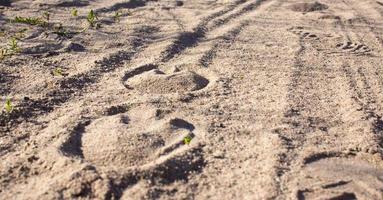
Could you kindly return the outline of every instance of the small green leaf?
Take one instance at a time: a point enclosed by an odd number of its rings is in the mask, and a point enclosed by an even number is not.
[[[10,45],[9,50],[10,50],[14,53],[16,53],[20,51],[20,48],[18,46],[18,42],[16,38],[15,37],[11,38],[11,39],[9,43],[9,47]]]
[[[48,23],[50,19],[50,13],[46,11],[43,13],[43,19],[44,17],[47,21]]]
[[[16,16],[14,20],[10,20],[13,22],[18,23],[22,23],[32,25],[46,25],[46,23],[43,19],[36,17],[22,17]]]
[[[79,16],[78,15],[78,10],[74,8],[73,8],[71,12],[71,15],[75,17]]]
[[[11,99],[8,97],[6,100],[5,105],[5,109],[7,113],[11,113],[13,110],[13,106],[11,102]]]
[[[68,37],[70,33],[70,32],[63,27],[61,23],[58,24],[56,24],[53,28],[53,32],[51,32],[59,36],[64,37]]]
[[[63,74],[63,70],[60,68],[55,68],[52,73],[53,73],[54,76],[62,76]]]
[[[90,10],[89,14],[88,12],[87,20],[89,24],[91,27],[96,27],[97,29],[96,23],[98,18],[97,17],[94,11],[92,10]]]
[[[115,11],[114,19],[116,22],[120,22],[120,17],[122,16],[122,12],[121,11],[117,11],[116,13]]]
[[[186,136],[186,138],[185,136],[183,140],[184,144],[189,145],[192,140],[192,137],[188,136]]]
[[[0,61],[4,59],[5,59],[5,57],[9,55],[8,49],[0,49]]]

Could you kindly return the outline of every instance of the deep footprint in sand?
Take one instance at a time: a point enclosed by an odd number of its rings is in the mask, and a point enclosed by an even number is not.
[[[136,76],[129,79],[124,83],[127,88],[131,88],[145,93],[164,94],[173,93],[181,93],[195,91],[205,88],[209,84],[209,80],[202,76],[194,72],[190,71],[183,71],[177,72],[170,74],[166,74],[161,71],[157,69],[155,69]]]
[[[186,136],[194,137],[194,126],[186,121],[178,118],[161,119],[157,119],[157,110],[149,108],[145,106],[141,106],[131,110],[126,114],[124,113],[111,116],[107,116],[96,120],[86,127],[81,140],[83,158],[97,166],[106,166],[131,167],[144,165],[153,161],[164,155],[168,154],[184,145],[183,140]]]
[[[303,169],[298,179],[298,183],[299,187],[297,196],[301,199],[383,199],[383,195],[380,190],[383,186],[383,173],[382,169],[369,163],[369,162],[354,158],[338,157],[327,157],[329,158],[324,158],[308,163]]]

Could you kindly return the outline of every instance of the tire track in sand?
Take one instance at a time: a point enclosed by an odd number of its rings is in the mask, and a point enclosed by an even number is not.
[[[317,146],[320,140],[324,138],[331,138],[336,137],[331,129],[343,126],[341,118],[344,111],[338,109],[336,105],[341,101],[336,95],[347,95],[347,89],[341,85],[335,84],[339,87],[332,88],[329,84],[340,71],[332,68],[331,65],[335,65],[330,57],[318,50],[317,46],[326,46],[326,38],[322,39],[320,34],[318,37],[307,38],[307,32],[291,30],[299,36],[298,43],[299,47],[296,53],[289,88],[289,93],[287,97],[289,106],[285,113],[285,119],[283,122],[288,127],[274,130],[280,138],[284,145],[284,150],[280,156],[280,167],[278,171],[280,182],[280,194],[279,198],[301,198],[300,189],[295,187],[293,183],[302,166],[306,165],[304,160],[315,158],[314,160],[318,160],[329,157],[325,153],[323,157],[314,152],[322,152],[326,144],[323,140],[323,145]],[[351,40],[349,36],[345,35],[347,40]],[[349,134],[346,130],[343,134],[347,135]],[[337,153],[333,153],[336,155],[342,155]],[[331,151],[335,150],[336,146]]]
[[[243,3],[246,1],[237,1],[235,5],[228,8],[224,10],[214,13],[207,17],[202,20],[191,32],[184,32],[179,35],[172,44],[167,47],[161,54],[162,56],[154,63],[147,64],[143,66],[139,66],[126,72],[125,76],[122,78],[122,82],[124,82],[128,79],[134,76],[157,68],[158,65],[162,63],[166,63],[173,59],[175,56],[180,55],[188,48],[194,47],[198,46],[199,43],[209,32],[221,27],[230,21],[249,12],[258,7],[266,0],[254,0],[247,4]],[[223,18],[223,23],[216,24],[217,21],[222,21],[219,19],[217,20],[215,19],[232,11],[235,12],[228,16]],[[243,4],[244,7],[237,11],[233,11],[237,6]],[[212,23],[212,25],[208,24]]]
[[[291,194],[290,199],[307,199],[318,198],[323,199],[374,198],[380,198],[376,191],[380,190],[379,185],[375,185],[365,177],[374,176],[380,173],[375,168],[374,164],[360,160],[359,155],[363,158],[374,159],[371,155],[377,153],[379,141],[375,136],[380,134],[380,117],[376,115],[373,103],[375,98],[367,79],[360,67],[355,73],[348,64],[337,64],[339,57],[335,57],[330,54],[319,63],[334,65],[335,70],[327,67],[329,73],[319,86],[326,87],[330,91],[332,87],[337,90],[332,91],[334,98],[327,92],[321,92],[320,87],[316,90],[324,97],[329,96],[336,104],[344,106],[331,105],[323,101],[318,97],[318,102],[312,104],[306,101],[311,98],[309,87],[305,87],[307,95],[303,99],[295,98],[295,102],[300,102],[303,109],[292,109],[287,114],[297,134],[305,134],[306,136],[287,137],[287,143],[293,150],[292,152],[296,155],[293,162],[287,160],[289,165],[287,174],[282,181],[282,192],[286,195]],[[325,129],[319,131],[304,129],[300,124],[305,122],[298,116],[307,111],[307,104],[311,105],[308,110],[314,111],[315,115],[322,115],[320,108],[330,113],[324,119]],[[349,33],[349,29],[341,23],[337,23],[345,39],[349,41],[353,39]],[[347,59],[356,60],[360,59],[356,54],[346,54]],[[358,133],[362,128],[366,130],[366,135],[358,136]],[[354,34],[358,43],[362,42],[356,33]],[[342,173],[337,175],[338,168],[342,168]],[[308,49],[300,45],[303,52]],[[310,81],[298,82],[305,85]],[[331,84],[334,78],[340,79]],[[361,111],[354,107],[360,105]],[[353,166],[354,161],[361,164]],[[326,41],[323,41],[321,45],[326,46]],[[299,88],[303,86],[291,84]],[[338,138],[338,133],[344,137]],[[361,150],[370,154],[365,155]],[[328,143],[328,140],[337,141]],[[316,80],[315,76],[309,78]],[[360,174],[354,174],[359,170]],[[332,172],[336,174],[329,176]],[[310,59],[316,57],[312,55]],[[327,144],[322,147],[322,143]],[[343,168],[340,166],[348,166]],[[370,169],[365,171],[362,169]]]

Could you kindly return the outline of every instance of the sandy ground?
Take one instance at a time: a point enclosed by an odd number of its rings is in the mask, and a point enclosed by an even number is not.
[[[383,199],[383,120],[383,22],[383,1],[378,0],[208,0],[16,0],[9,3],[0,0],[0,48],[6,49],[12,37],[16,37],[20,51],[5,57],[0,63],[0,90],[2,105],[7,97],[11,98],[11,113],[2,108],[0,119],[0,199],[215,199],[219,200],[244,199]],[[46,10],[50,15],[45,25],[31,25],[12,22],[15,17],[41,17]],[[98,17],[97,28],[87,28],[87,13],[93,9]],[[79,16],[70,15],[75,7]],[[184,142],[185,138],[191,139],[190,145]]]

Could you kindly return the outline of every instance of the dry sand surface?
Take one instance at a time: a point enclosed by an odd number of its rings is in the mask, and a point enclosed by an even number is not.
[[[213,199],[220,200],[243,199],[375,199],[383,199],[383,0],[107,0],[0,0],[0,49],[10,49],[9,42],[15,37],[19,51],[9,50],[0,63],[0,89],[2,109],[0,117],[0,199]],[[39,22],[35,25],[15,22],[15,17],[35,17]],[[97,16],[95,27],[89,27],[86,16],[93,9]],[[10,105],[3,107],[6,97],[11,98]],[[184,139],[191,139],[189,145]]]

